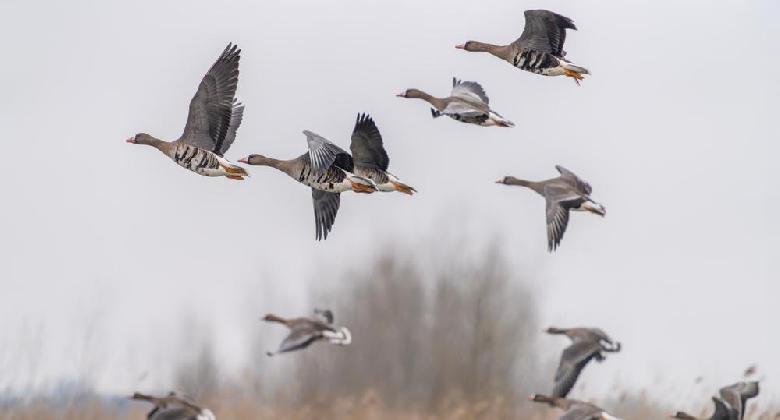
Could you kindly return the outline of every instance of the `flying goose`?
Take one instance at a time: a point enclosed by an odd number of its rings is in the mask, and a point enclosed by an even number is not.
[[[759,393],[759,383],[755,380],[750,382],[740,382],[730,385],[724,387],[719,390],[720,397],[724,401],[733,409],[735,410],[738,416],[736,420],[743,420],[745,413],[747,400],[756,397]]]
[[[573,343],[563,351],[554,379],[553,396],[562,398],[566,397],[575,384],[581,372],[593,358],[600,362],[606,359],[602,352],[619,352],[622,344],[614,342],[603,330],[596,328],[561,328],[549,327],[546,332],[553,335],[566,335]]]
[[[378,190],[385,192],[396,191],[411,195],[416,192],[414,188],[405,184],[392,174],[386,171],[389,165],[389,157],[383,146],[382,137],[373,119],[367,114],[358,114],[351,138],[351,150],[354,163],[354,174],[369,179],[375,183]]]
[[[738,420],[739,413],[734,409],[729,407],[724,401],[716,397],[712,397],[712,400],[715,406],[715,411],[708,420]],[[679,411],[670,417],[673,418],[683,420],[701,420],[683,411]]]
[[[475,41],[470,41],[455,47],[470,52],[486,52],[508,62],[517,68],[538,74],[549,76],[557,76],[564,75],[573,78],[578,85],[583,76],[590,73],[587,69],[573,64],[565,58],[566,53],[563,49],[567,29],[577,30],[571,19],[547,10],[525,10],[525,27],[520,37],[509,45],[496,45]]]
[[[297,181],[311,188],[315,218],[315,236],[317,240],[326,239],[334,223],[340,204],[340,193],[350,190],[359,193],[371,193],[377,190],[376,184],[369,179],[354,174],[355,166],[353,159],[348,153],[328,140],[306,129],[303,134],[307,137],[308,152],[296,158],[288,160],[280,160],[257,154],[253,154],[239,160],[239,162],[248,164],[272,167],[288,175]]]
[[[621,420],[610,414],[603,409],[591,403],[581,401],[577,400],[536,394],[532,394],[528,399],[534,402],[545,403],[551,406],[564,410],[565,413],[558,420]]]
[[[570,210],[587,211],[597,214],[603,217],[606,213],[605,207],[590,198],[592,187],[573,173],[560,165],[555,165],[556,168],[561,175],[559,177],[537,182],[522,180],[511,176],[507,176],[495,182],[507,185],[517,185],[529,188],[546,198],[546,214],[548,245],[548,249],[551,253],[559,246],[567,227]]]
[[[286,319],[273,314],[268,314],[263,317],[263,320],[269,322],[276,322],[287,326],[290,331],[288,335],[282,342],[278,350],[274,352],[267,352],[268,357],[277,354],[299,350],[306,348],[313,343],[320,340],[324,340],[330,343],[345,346],[351,344],[351,332],[345,327],[341,327],[337,330],[333,325],[333,313],[329,310],[324,310],[314,309],[315,317],[309,318],[296,318]]]
[[[489,99],[481,85],[472,81],[463,81],[453,78],[453,88],[449,97],[441,98],[434,97],[429,94],[418,89],[408,89],[395,96],[406,98],[418,98],[430,103],[433,107],[431,111],[433,118],[445,115],[462,122],[483,126],[514,127],[513,123],[489,108]]]
[[[228,161],[223,156],[233,142],[243,116],[244,106],[235,99],[239,72],[240,49],[235,45],[229,44],[203,78],[190,104],[187,122],[183,133],[179,139],[174,141],[165,141],[144,133],[140,133],[126,140],[128,143],[149,145],[155,147],[181,166],[200,175],[207,176],[224,176],[231,179],[240,180],[249,175],[243,168]]]
[[[215,415],[209,410],[199,406],[179,396],[173,392],[164,397],[156,397],[135,392],[131,399],[135,400],[151,402],[155,406],[147,415],[147,420],[216,420]]]

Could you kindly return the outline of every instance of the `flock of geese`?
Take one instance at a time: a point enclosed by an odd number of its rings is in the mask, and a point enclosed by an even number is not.
[[[417,190],[389,172],[389,156],[384,147],[382,136],[373,118],[366,114],[358,114],[352,134],[349,152],[310,130],[303,130],[309,149],[298,157],[286,160],[252,154],[237,161],[246,165],[273,167],[311,189],[315,218],[315,239],[326,239],[332,228],[340,205],[340,193],[351,191],[356,193],[397,192],[412,195]],[[247,170],[223,157],[235,140],[246,107],[236,99],[241,49],[230,43],[202,79],[190,104],[188,117],[182,136],[173,141],[165,141],[142,132],[130,138],[126,142],[153,146],[181,166],[200,175],[241,180],[249,176]],[[519,38],[508,45],[495,45],[471,40],[455,47],[470,52],[486,52],[523,70],[542,75],[571,77],[578,84],[590,71],[569,61],[563,48],[567,29],[576,29],[572,20],[548,10],[527,10],[525,14],[525,27]],[[595,404],[567,398],[581,373],[591,360],[604,361],[606,353],[618,353],[622,347],[599,328],[548,328],[547,334],[564,335],[572,341],[562,352],[550,395],[534,394],[528,399],[564,410],[560,420],[606,420],[617,418]],[[545,198],[548,249],[551,253],[559,246],[567,227],[570,211],[587,211],[605,217],[605,207],[591,198],[592,187],[564,166],[555,165],[560,176],[542,181],[530,181],[507,176],[495,182],[529,188]],[[420,99],[430,104],[433,118],[447,116],[459,122],[487,127],[514,127],[512,122],[490,108],[488,96],[478,82],[453,79],[450,96],[437,98],[417,88],[406,89],[398,97]],[[304,349],[318,341],[344,346],[351,344],[352,336],[347,327],[335,327],[332,311],[316,309],[312,317],[285,318],[272,314],[265,315],[263,321],[285,325],[289,332],[276,351],[268,352],[270,356]],[[152,403],[153,408],[146,417],[151,420],[216,420],[211,411],[175,393],[160,397],[136,393],[131,399]],[[741,382],[720,389],[720,397],[712,397],[716,408],[710,420],[743,420],[747,400],[758,395],[758,382]],[[695,419],[690,414],[678,412],[672,418]]]

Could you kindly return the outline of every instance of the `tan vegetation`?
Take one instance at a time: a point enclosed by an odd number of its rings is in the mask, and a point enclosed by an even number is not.
[[[192,360],[181,362],[176,378],[178,390],[209,407],[221,419],[342,419],[346,420],[433,419],[513,419],[544,420],[557,418],[561,413],[526,401],[529,393],[548,391],[552,373],[534,352],[535,340],[541,333],[540,321],[536,319],[533,295],[522,278],[510,273],[504,258],[495,249],[482,253],[456,253],[435,261],[398,253],[377,258],[367,269],[346,272],[337,280],[338,288],[324,287],[312,289],[312,302],[331,301],[338,325],[348,325],[355,339],[351,347],[316,345],[306,351],[270,359],[263,354],[270,344],[258,339],[253,353],[257,356],[239,379],[223,377],[208,345],[194,351]],[[58,396],[0,403],[0,419],[33,420],[143,419],[149,407],[117,397],[111,398],[88,393],[68,399]],[[661,419],[676,411],[643,395],[587,395],[582,389],[577,398],[587,398],[625,419]],[[762,412],[750,411],[750,419],[773,419],[778,407],[767,409],[764,403]],[[696,415],[709,409],[704,399]],[[276,378],[268,378],[271,370]]]

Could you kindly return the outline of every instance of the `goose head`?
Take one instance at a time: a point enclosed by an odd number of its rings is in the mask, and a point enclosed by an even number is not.
[[[144,133],[139,133],[125,140],[127,143],[136,144],[144,144],[148,145],[152,144],[155,138],[148,134]]]
[[[470,52],[486,52],[490,51],[491,45],[476,41],[467,41],[467,42],[455,46],[455,48]]]
[[[499,184],[511,185],[511,184],[515,183],[518,179],[512,176],[506,176],[496,181],[495,182]]]
[[[424,92],[418,89],[414,88],[410,88],[396,95],[397,97],[408,98],[421,98],[425,96]]]
[[[259,154],[251,154],[246,157],[239,159],[238,162],[243,163],[250,165],[268,165],[269,158]]]

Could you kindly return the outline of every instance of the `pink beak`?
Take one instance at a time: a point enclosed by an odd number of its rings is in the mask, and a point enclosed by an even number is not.
[[[403,92],[395,95],[396,97],[400,97],[404,98],[405,96],[405,92]]]
[[[465,44],[458,44],[460,45],[456,45],[455,48],[458,49],[465,49]]]
[[[136,142],[135,137],[132,137],[125,140],[127,141],[125,142],[135,144]]]
[[[246,164],[249,164],[248,159],[248,157],[244,157],[246,158],[242,158],[238,160],[238,162]]]

